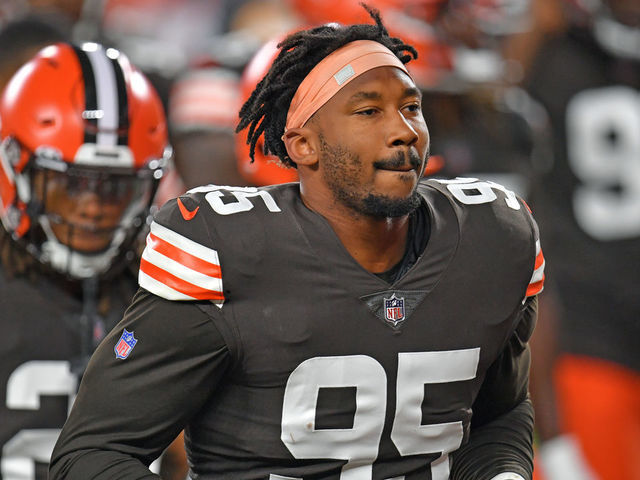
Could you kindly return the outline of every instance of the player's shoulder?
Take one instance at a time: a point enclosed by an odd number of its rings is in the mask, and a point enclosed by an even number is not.
[[[420,183],[420,191],[427,201],[435,195],[443,196],[447,199],[459,225],[460,234],[464,241],[483,246],[483,250],[492,251],[494,256],[507,255],[512,262],[521,258],[531,271],[531,275],[525,296],[534,296],[543,289],[545,263],[538,228],[530,209],[524,200],[502,185],[488,180],[480,180],[476,178],[456,178],[447,180],[439,179],[431,179]]]
[[[482,230],[503,229],[520,231],[525,235],[529,234],[536,238],[538,234],[537,227],[530,210],[525,201],[508,188],[496,182],[474,178],[459,177],[452,179],[429,179],[421,182],[420,187],[421,194],[429,201],[429,196],[440,195],[445,197],[456,214],[462,228],[473,225],[482,226]]]
[[[234,218],[235,214],[241,213],[256,216],[262,215],[266,212],[277,213],[283,210],[282,206],[287,203],[291,193],[296,191],[296,184],[287,184],[262,187],[232,186],[222,186],[210,184],[192,189],[180,196],[167,202],[156,215],[156,220],[167,223],[184,224],[198,218],[199,223],[207,222],[214,223]]]
[[[274,214],[279,214],[286,210],[295,197],[297,187],[293,184],[279,186],[261,187],[237,187],[210,185],[195,188],[176,198],[169,200],[154,216],[140,263],[139,282],[140,286],[161,297],[172,300],[208,300],[222,304],[224,300],[221,258],[221,250],[243,250],[243,242],[249,239],[253,242],[250,249],[258,250],[268,223]]]

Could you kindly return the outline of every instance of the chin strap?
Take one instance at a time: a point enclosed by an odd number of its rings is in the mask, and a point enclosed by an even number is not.
[[[46,215],[39,216],[39,222],[46,236],[46,241],[43,242],[41,249],[41,260],[49,264],[56,270],[77,279],[83,279],[90,278],[105,272],[110,268],[113,260],[118,254],[120,247],[124,240],[125,234],[121,228],[117,229],[107,250],[101,253],[89,255],[78,252],[61,243],[56,237],[51,228],[49,220]],[[73,225],[69,226],[69,236],[73,236]]]

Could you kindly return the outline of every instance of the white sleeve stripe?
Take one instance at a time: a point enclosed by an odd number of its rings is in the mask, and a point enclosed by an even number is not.
[[[217,251],[204,246],[159,224],[154,221],[151,225],[150,229],[153,234],[170,244],[196,257],[213,264],[220,265],[220,263]]]
[[[222,292],[222,279],[205,275],[195,270],[191,269],[176,261],[159,253],[151,248],[145,248],[141,257],[153,265],[184,281],[208,291]]]
[[[139,271],[138,279],[139,285],[143,288],[156,295],[169,300],[184,300],[191,301],[196,299],[177,291],[158,281],[141,271]]]
[[[530,283],[535,283],[540,281],[543,280],[545,264],[547,262],[543,261],[542,265],[535,270],[534,271],[530,281]]]

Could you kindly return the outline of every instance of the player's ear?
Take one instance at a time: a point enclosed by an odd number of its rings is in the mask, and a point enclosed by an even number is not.
[[[318,161],[317,148],[317,134],[309,128],[301,127],[303,128],[294,128],[290,129],[284,134],[282,138],[285,144],[287,152],[292,161],[298,165],[303,165],[310,166],[314,164]]]

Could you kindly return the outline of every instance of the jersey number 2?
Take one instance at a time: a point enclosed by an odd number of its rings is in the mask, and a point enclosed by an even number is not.
[[[75,397],[77,382],[76,376],[71,373],[68,361],[29,361],[16,368],[9,378],[7,385],[6,404],[9,409],[22,410],[38,410],[40,406],[40,395],[64,395],[69,396],[69,409]],[[48,463],[55,443],[60,433],[60,429],[26,429],[18,432],[3,446],[0,468],[3,480],[30,480],[35,478],[35,462]]]
[[[387,390],[387,379],[383,366],[372,357],[362,355],[317,357],[302,362],[291,374],[286,385],[282,415],[281,440],[296,459],[338,459],[348,461],[342,468],[341,480],[372,480],[372,466],[376,459],[385,422]],[[421,425],[424,385],[469,380],[475,378],[479,359],[480,348],[432,352],[410,352],[398,354],[395,415],[390,437],[401,456],[437,453],[442,455],[431,466],[432,480],[446,480],[449,476],[448,454],[460,447],[463,437],[463,421],[425,425]],[[352,429],[315,429],[316,404],[320,388],[333,388],[356,387],[356,408]],[[273,474],[272,478],[284,478]]]

